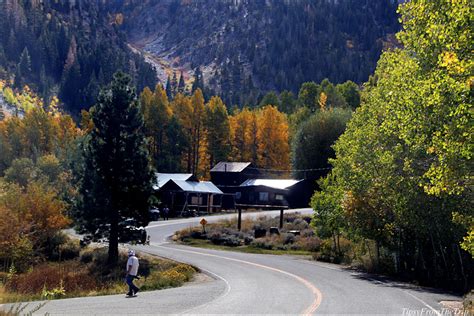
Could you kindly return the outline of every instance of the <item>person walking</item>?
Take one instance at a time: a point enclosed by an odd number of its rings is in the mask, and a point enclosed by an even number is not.
[[[165,207],[163,209],[163,218],[164,220],[168,220],[169,218],[169,209],[165,204]]]
[[[137,276],[138,272],[139,262],[138,258],[135,255],[135,251],[133,250],[129,250],[128,253],[128,259],[126,269],[127,273],[126,278],[126,282],[129,286],[129,290],[127,294],[127,297],[134,297],[139,290],[139,288],[133,284],[133,279],[138,278]]]

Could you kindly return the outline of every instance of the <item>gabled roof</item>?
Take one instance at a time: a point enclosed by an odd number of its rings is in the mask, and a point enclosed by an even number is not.
[[[176,173],[155,173],[156,181],[155,185],[152,187],[156,190],[163,186],[170,180],[197,181],[197,179],[192,175],[194,174]]]
[[[213,167],[210,171],[213,172],[241,172],[251,164],[251,162],[219,162],[218,164]]]
[[[224,193],[211,182],[207,181],[195,182],[195,181],[173,180],[172,181],[184,191],[186,192],[205,193],[218,194],[222,194]]]
[[[276,189],[287,189],[296,184],[297,183],[301,182],[303,180],[287,179],[249,179],[245,181],[239,186],[243,187],[252,186],[264,186]]]

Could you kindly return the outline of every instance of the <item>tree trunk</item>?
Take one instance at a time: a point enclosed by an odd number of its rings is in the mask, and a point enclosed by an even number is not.
[[[109,264],[112,265],[116,264],[118,261],[118,215],[117,211],[115,211],[111,221],[110,231],[109,238],[108,261]]]

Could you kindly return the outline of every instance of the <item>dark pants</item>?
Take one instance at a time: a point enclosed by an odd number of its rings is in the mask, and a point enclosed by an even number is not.
[[[137,276],[127,275],[126,280],[127,285],[128,283],[129,288],[129,292],[126,294],[131,295],[132,295],[136,293],[138,291],[138,287],[136,287],[133,283],[133,281],[136,277]]]

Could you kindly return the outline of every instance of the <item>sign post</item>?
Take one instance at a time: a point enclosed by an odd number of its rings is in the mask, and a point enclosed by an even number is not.
[[[284,209],[281,209],[280,212],[280,219],[279,228],[282,229],[283,227],[283,217]]]
[[[242,230],[241,229],[242,213],[242,209],[240,208],[238,208],[238,231]]]
[[[208,222],[207,221],[205,218],[202,218],[200,222],[200,223],[202,226],[202,232],[205,233],[206,233],[205,226]]]

